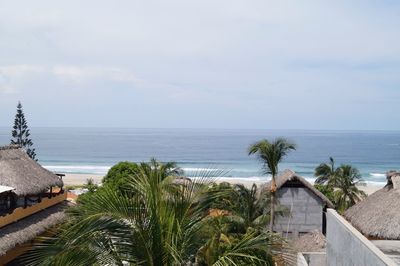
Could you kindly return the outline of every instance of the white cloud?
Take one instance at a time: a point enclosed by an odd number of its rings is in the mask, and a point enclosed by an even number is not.
[[[110,67],[86,66],[80,67],[82,66],[62,65],[57,65],[51,68],[51,72],[58,77],[67,79],[78,82],[82,81],[95,79],[100,78],[118,81],[129,81],[136,82],[141,79],[136,78],[133,74],[128,71],[117,68]]]
[[[258,126],[257,122],[276,110],[281,110],[277,118],[266,118],[266,122],[282,127],[286,124],[304,123],[305,127],[312,127],[318,119],[322,120],[333,113],[339,114],[330,121],[340,126],[340,114],[351,113],[351,102],[360,102],[360,111],[367,116],[372,112],[371,106],[384,112],[385,101],[398,99],[400,82],[397,74],[400,69],[400,51],[399,4],[373,1],[279,1],[257,0],[253,1],[227,0],[215,1],[211,0],[197,1],[174,0],[166,1],[139,1],[121,0],[116,4],[109,1],[95,0],[81,1],[77,0],[61,1],[40,0],[26,3],[23,10],[17,2],[5,3],[0,10],[0,55],[3,64],[0,68],[0,103],[16,101],[17,95],[37,104],[37,111],[47,107],[46,97],[57,100],[72,125],[76,116],[69,115],[71,104],[83,114],[89,109],[87,102],[98,109],[111,104],[109,117],[124,110],[127,117],[132,113],[143,114],[146,121],[175,117],[190,120],[192,113],[180,111],[190,105],[191,110],[198,110],[197,117],[212,120],[223,117],[243,117],[237,124]],[[400,114],[383,112],[382,117],[392,117]],[[293,119],[293,113],[304,119]],[[115,122],[111,118],[103,124]],[[374,121],[381,125],[385,121]]]
[[[43,72],[45,68],[41,66],[37,65],[22,64],[20,65],[12,65],[0,66],[0,74],[11,78],[13,77],[17,78],[28,75],[32,75],[37,74]]]

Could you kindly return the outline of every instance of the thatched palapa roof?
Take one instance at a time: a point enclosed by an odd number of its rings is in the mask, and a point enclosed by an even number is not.
[[[275,179],[276,183],[277,189],[281,188],[284,184],[290,181],[298,181],[312,192],[319,198],[330,208],[334,208],[334,206],[332,202],[323,194],[318,190],[304,178],[298,175],[294,172],[292,170],[286,169],[288,170],[283,171],[281,175],[280,175]],[[262,189],[270,190],[271,186],[271,181],[267,183],[266,184]]]
[[[362,233],[367,237],[391,240],[400,240],[400,173],[396,172],[390,172],[387,174],[388,182],[386,186],[372,194],[362,201],[348,209],[344,214],[345,218]]]
[[[6,252],[12,249],[17,246],[25,243],[36,238],[38,236],[44,233],[49,229],[65,221],[66,216],[64,212],[65,207],[69,204],[63,202],[62,204],[58,204],[27,217],[17,222],[10,224],[5,227],[1,228],[0,233],[0,256],[6,255]]]
[[[296,239],[293,240],[293,247],[299,252],[322,252],[326,251],[326,239],[322,232],[318,231],[320,230],[315,230],[311,232],[303,235],[302,235]]]
[[[34,160],[31,159],[23,149],[16,145],[5,146],[0,147],[0,185],[14,188],[15,193],[20,196],[36,194],[43,192],[51,186],[56,186],[60,187],[63,185],[63,181],[56,175],[44,168]]]

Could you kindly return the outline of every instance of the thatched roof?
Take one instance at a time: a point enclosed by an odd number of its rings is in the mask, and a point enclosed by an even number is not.
[[[193,182],[192,181],[190,178],[186,177],[178,177],[176,178],[172,181],[173,184],[180,185],[187,185]]]
[[[32,194],[37,194],[44,191],[51,186],[62,186],[63,184],[62,180],[57,176],[43,167],[35,161],[31,159],[23,149],[15,145],[6,146],[0,147],[0,185],[15,188],[14,192],[18,195],[21,196]]]
[[[23,244],[33,239],[47,231],[49,229],[61,223],[65,220],[66,216],[64,210],[68,203],[62,203],[51,207],[32,215],[25,218],[17,222],[10,224],[5,227],[1,228],[0,233],[0,256],[5,255],[7,251],[8,251],[19,245]]]
[[[400,240],[400,187],[398,186],[400,179],[400,173],[393,174],[391,171],[388,175],[388,182],[386,186],[372,194],[362,201],[348,209],[344,214],[345,218],[365,236],[375,238],[393,240]]]
[[[276,179],[276,185],[278,190],[282,186],[289,181],[298,181],[312,192],[319,198],[330,208],[334,208],[334,206],[332,202],[323,194],[318,190],[304,178],[298,175],[294,172],[290,170],[286,169],[288,170],[283,171],[281,175],[279,175]],[[266,184],[262,189],[270,190],[271,185],[271,181],[267,183]]]
[[[302,235],[296,239],[293,240],[293,247],[299,252],[324,252],[326,249],[326,239],[324,235],[318,230],[315,230],[311,232],[303,235]]]

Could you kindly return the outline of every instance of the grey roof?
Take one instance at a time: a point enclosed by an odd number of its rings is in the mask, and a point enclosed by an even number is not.
[[[7,251],[8,251],[19,245],[23,244],[33,239],[47,231],[49,229],[61,223],[65,220],[66,216],[64,210],[68,203],[64,202],[48,208],[37,213],[27,217],[19,221],[8,225],[0,229],[0,256],[5,255]]]
[[[400,172],[395,175],[392,173],[388,174],[388,182],[386,186],[372,194],[362,201],[348,209],[344,214],[345,218],[356,228],[362,233],[368,237],[379,238],[377,239],[400,240],[400,189],[397,185],[400,178]]]
[[[334,206],[332,202],[323,194],[304,178],[298,175],[294,172],[288,169],[284,171],[283,170],[282,174],[275,178],[277,189],[278,189],[283,186],[286,182],[291,181],[297,180],[301,183],[312,192],[319,198],[330,208],[334,208]],[[270,181],[262,188],[265,189],[270,190],[271,185],[271,181]]]
[[[60,187],[63,185],[63,181],[58,176],[44,168],[34,160],[31,159],[23,149],[15,145],[6,146],[0,147],[0,185],[15,188],[14,192],[18,195],[21,196],[40,193],[46,190],[51,186],[56,186]]]

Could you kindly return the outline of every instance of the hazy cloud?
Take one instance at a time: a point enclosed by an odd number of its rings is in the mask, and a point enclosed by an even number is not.
[[[2,59],[0,67],[0,126],[8,125],[18,100],[23,100],[33,125],[42,126],[100,126],[270,128],[400,129],[394,121],[400,119],[400,114],[393,111],[393,106],[400,104],[400,27],[400,4],[395,1],[337,1],[333,2],[309,1],[194,1],[175,0],[165,1],[60,1],[40,0],[33,2],[10,1],[0,9],[0,55]]]

